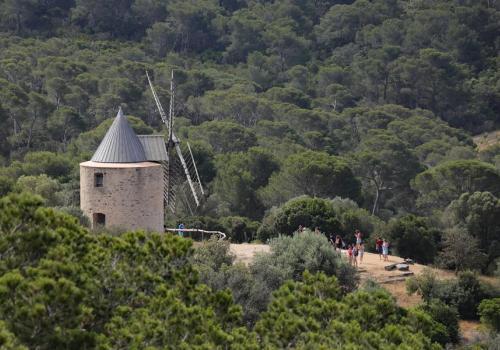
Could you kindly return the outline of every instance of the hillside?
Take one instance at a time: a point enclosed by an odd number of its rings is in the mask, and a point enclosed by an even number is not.
[[[359,265],[358,270],[361,278],[361,282],[370,279],[382,284],[384,288],[388,290],[397,300],[398,304],[405,307],[415,306],[422,301],[418,295],[409,296],[406,290],[405,281],[397,281],[389,283],[385,283],[393,277],[402,274],[397,271],[387,271],[383,268],[389,264],[403,262],[402,258],[395,256],[389,255],[389,262],[380,261],[378,254],[369,253],[365,253],[363,263]],[[263,252],[269,252],[270,248],[268,245],[260,244],[231,244],[230,248],[230,252],[236,256],[235,262],[241,262],[248,265],[253,261],[254,255]],[[439,278],[448,279],[456,278],[455,274],[450,271],[434,268],[430,269],[437,274]],[[429,267],[419,264],[410,265],[410,271],[419,276],[425,268],[429,269]]]

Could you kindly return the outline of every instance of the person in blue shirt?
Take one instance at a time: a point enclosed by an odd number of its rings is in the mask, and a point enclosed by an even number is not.
[[[185,227],[183,223],[180,223],[178,226],[179,232],[178,230],[178,234],[180,237],[184,237],[184,231],[181,230],[184,230]]]

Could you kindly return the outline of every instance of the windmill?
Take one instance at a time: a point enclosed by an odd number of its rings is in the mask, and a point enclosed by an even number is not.
[[[175,115],[174,106],[175,91],[174,74],[173,69],[171,73],[170,90],[170,97],[169,114],[167,118],[158,96],[147,71],[146,74],[150,88],[161,118],[167,129],[168,138],[166,142],[167,160],[162,162],[162,166],[164,171],[164,200],[166,205],[172,213],[176,213],[176,203],[177,199],[181,200],[187,209],[193,214],[193,207],[200,207],[200,199],[204,197],[204,192],[199,175],[189,143],[187,143],[186,158],[183,154],[180,141],[175,135],[173,130]]]

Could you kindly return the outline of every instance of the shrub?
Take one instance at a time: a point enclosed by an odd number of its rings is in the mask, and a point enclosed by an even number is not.
[[[284,281],[289,279],[298,280],[302,278],[303,273],[307,270],[312,273],[322,272],[329,276],[336,276],[338,279],[344,291],[350,291],[354,289],[358,282],[358,277],[355,270],[342,259],[339,253],[335,251],[324,236],[313,233],[306,229],[303,233],[297,233],[292,236],[281,236],[270,241],[271,253],[257,255],[251,267],[252,272],[259,278],[260,278],[273,290],[278,288],[282,285]]]
[[[269,232],[274,236],[281,234],[290,235],[297,230],[300,225],[310,228],[318,227],[321,232],[332,233],[340,231],[340,223],[329,200],[320,198],[314,198],[303,196],[291,200],[286,203],[274,213],[271,222],[264,220],[266,224],[270,225]]]
[[[442,250],[439,254],[437,261],[441,267],[455,269],[455,271],[462,271],[472,269],[481,269],[487,261],[487,255],[481,252],[478,247],[478,240],[472,236],[464,229],[459,227],[455,227],[445,233],[443,237]]]
[[[460,318],[467,319],[477,319],[477,308],[480,302],[485,298],[495,296],[497,290],[489,290],[486,285],[480,282],[476,274],[469,271],[461,272],[456,280],[440,280],[436,278],[435,274],[429,271],[424,271],[423,275],[411,279],[407,281],[407,289],[410,294],[416,293],[421,295],[424,300],[429,303],[434,299],[440,300],[446,304],[455,307],[458,311]]]
[[[419,217],[412,215],[408,215],[391,221],[388,226],[388,233],[390,242],[400,256],[407,258],[411,258],[420,263],[427,263],[432,262],[436,253],[436,242],[440,236],[439,232],[429,227],[424,218]]]
[[[195,251],[193,255],[193,262],[198,265],[202,265],[210,268],[216,271],[220,269],[224,265],[231,265],[233,262],[235,257],[230,252],[230,245],[229,241],[225,240],[220,240],[214,236],[209,239],[209,240],[202,243]]]
[[[220,223],[223,228],[223,232],[227,234],[227,238],[234,242],[240,243],[244,242],[248,242],[252,240],[255,236],[258,228],[259,227],[259,223],[244,217],[234,216],[229,217],[225,217],[220,219]]]
[[[372,216],[366,210],[359,208],[357,204],[353,200],[336,197],[333,200],[303,196],[290,200],[280,207],[271,209],[263,220],[262,225],[258,228],[257,236],[260,240],[265,241],[280,234],[290,235],[297,230],[300,225],[313,229],[317,227],[323,232],[327,234],[340,234],[345,240],[349,241],[354,239],[353,234],[356,229],[360,229],[363,234],[365,239],[381,224],[380,220]]]
[[[383,289],[372,292],[359,291],[342,296],[340,285],[335,277],[329,277],[322,273],[311,274],[305,271],[299,281],[287,281],[279,290],[275,291],[271,302],[254,329],[261,340],[261,348],[272,349],[394,349],[442,349],[439,345],[432,342],[431,337],[435,335],[439,324],[423,311],[406,312],[397,306],[393,297]]]
[[[456,308],[448,305],[437,299],[434,299],[429,302],[423,304],[420,308],[426,312],[436,321],[445,326],[447,339],[441,344],[445,344],[451,342],[455,343],[459,341],[459,324],[458,326],[459,317],[458,312]]]
[[[206,241],[196,249],[193,255],[193,262],[196,266],[200,274],[200,281],[206,284],[215,291],[231,290],[235,302],[239,304],[243,307],[244,315],[243,319],[248,326],[254,324],[260,314],[267,306],[271,292],[268,287],[263,281],[256,278],[244,264],[233,264],[235,256],[230,253],[230,244],[227,240],[222,241],[212,237],[210,240]]]
[[[478,312],[480,316],[482,322],[492,328],[496,332],[500,332],[500,298],[494,298],[492,299],[486,299],[481,302],[478,308]]]

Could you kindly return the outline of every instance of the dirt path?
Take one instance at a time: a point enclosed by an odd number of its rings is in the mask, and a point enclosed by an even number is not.
[[[369,278],[381,283],[383,287],[387,289],[397,300],[399,305],[405,307],[413,306],[417,304],[422,300],[417,295],[409,296],[406,292],[405,280],[388,283],[382,283],[400,275],[403,272],[397,271],[387,271],[383,268],[389,264],[402,262],[402,259],[396,256],[389,256],[389,261],[385,262],[380,259],[378,254],[366,253],[364,255],[363,262],[359,264],[361,282]],[[271,248],[267,245],[259,244],[249,244],[230,244],[230,250],[236,257],[236,262],[242,262],[248,265],[252,260],[255,254],[259,252],[269,252]],[[441,278],[454,278],[454,274],[450,272],[437,269],[431,269]],[[410,265],[410,271],[417,275],[421,274],[426,266],[418,264]]]
[[[241,262],[247,265],[252,261],[255,254],[259,252],[270,252],[270,248],[268,245],[260,244],[255,244],[244,243],[240,244],[230,244],[230,252],[236,256],[235,262]]]

